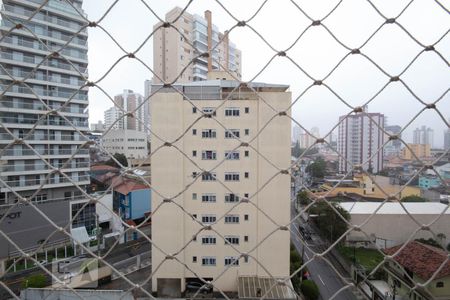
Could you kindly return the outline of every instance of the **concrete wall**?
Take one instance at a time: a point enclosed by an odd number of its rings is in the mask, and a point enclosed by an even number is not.
[[[54,234],[55,228],[39,213],[31,206],[20,205],[15,207],[7,214],[8,205],[0,207],[0,217],[7,213],[6,217],[0,224],[0,230],[4,232],[16,245],[22,249],[38,248],[40,241],[44,240],[51,235],[50,242],[55,242],[61,240],[68,240],[68,237],[58,232]],[[35,205],[39,210],[59,226],[65,226],[70,222],[69,201],[53,201]],[[3,235],[0,235],[0,258],[4,258],[18,253],[17,249],[14,245],[7,241]],[[70,227],[66,230],[70,233]]]
[[[151,193],[150,189],[144,189],[140,190],[137,190],[133,191],[129,194],[131,206],[131,218],[134,219],[144,218],[144,213],[151,211]]]

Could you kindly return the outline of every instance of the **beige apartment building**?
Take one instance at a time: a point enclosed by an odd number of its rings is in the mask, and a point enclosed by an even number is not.
[[[154,246],[152,252],[152,288],[160,297],[166,296],[165,291],[184,291],[187,282],[196,281],[200,277],[213,283],[215,290],[228,291],[237,291],[239,277],[244,276],[263,277],[272,276],[282,278],[289,276],[289,231],[277,230],[279,226],[288,224],[290,219],[290,176],[280,173],[280,169],[287,169],[290,164],[291,123],[289,118],[276,114],[285,111],[290,116],[291,93],[286,85],[251,83],[258,95],[242,84],[231,96],[230,92],[241,84],[223,72],[214,72],[209,76],[215,80],[178,84],[176,88],[184,92],[185,97],[169,88],[163,88],[151,98],[151,109],[159,112],[152,117],[152,131],[162,139],[153,139],[154,149],[161,147],[166,142],[173,142],[173,147],[166,146],[155,152],[152,158],[152,207],[157,208],[152,217],[152,239]],[[211,113],[214,118],[203,118],[195,122],[204,113]],[[154,85],[153,89],[160,89],[162,85]],[[170,259],[166,255],[172,255],[177,259]],[[163,200],[174,198],[172,203]]]
[[[414,160],[416,159],[413,153],[419,158],[430,157],[431,155],[430,145],[428,144],[407,144],[410,149],[406,147],[403,148],[401,152],[401,156],[403,159],[410,160]]]
[[[172,82],[181,74],[176,82],[186,82],[206,80],[208,71],[227,70],[234,73],[236,77],[240,79],[241,75],[241,52],[229,39],[227,32],[223,33],[219,31],[218,27],[212,24],[212,15],[210,11],[205,11],[204,17],[186,12],[182,13],[182,8],[176,6],[166,14],[165,21],[170,22],[177,20],[173,25],[178,29],[178,31],[171,27],[158,29],[153,36],[153,60],[154,72],[158,77],[154,76],[153,83],[162,83],[159,78],[167,82]],[[209,57],[196,57],[203,53],[210,53]],[[162,23],[160,22],[154,25],[155,31]],[[189,63],[193,60],[192,64]]]

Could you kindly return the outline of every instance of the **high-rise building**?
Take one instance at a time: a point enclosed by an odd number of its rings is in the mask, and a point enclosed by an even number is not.
[[[86,141],[81,134],[89,132],[88,119],[88,88],[84,86],[87,77],[88,57],[88,34],[86,26],[81,0],[60,1],[52,0],[48,1],[2,0],[1,5],[0,50],[0,78],[1,88],[0,109],[0,177],[5,184],[0,184],[0,204],[12,204],[18,201],[18,195],[32,201],[45,212],[47,216],[60,226],[66,226],[71,223],[70,228],[86,225],[88,231],[95,226],[95,203],[92,211],[81,214],[78,219],[71,219],[86,200],[79,189],[84,190],[89,183],[89,150],[84,146]],[[21,217],[0,224],[0,229],[8,234],[23,249],[33,249],[48,238],[47,247],[60,239],[67,240],[67,236],[60,234],[54,234],[55,228],[30,206],[16,206],[11,210]],[[2,257],[14,255],[17,249],[0,237],[0,263]],[[79,218],[93,216],[87,223]],[[85,209],[92,209],[90,203]]]
[[[448,129],[444,131],[444,150],[450,149],[450,128],[448,128]],[[450,124],[450,119],[448,121]]]
[[[433,146],[433,135],[434,131],[430,128],[425,126],[420,127],[422,128],[416,128],[413,133],[413,144],[426,144],[430,145],[431,149]]]
[[[346,160],[341,157],[339,159],[339,171],[346,173],[352,169],[352,165],[360,165],[364,170],[375,173],[380,172],[383,168],[383,151],[382,147],[384,142],[384,133],[380,128],[384,128],[384,115],[379,113],[368,113],[365,106],[364,111],[348,116],[341,116],[338,132],[338,151]]]
[[[429,144],[408,144],[408,147],[404,147],[401,152],[401,155],[403,159],[410,160],[415,160],[417,155],[419,159],[432,156],[431,155],[431,151],[430,146]]]
[[[134,130],[142,132],[148,132],[149,115],[148,102],[144,102],[143,96],[130,90],[124,90],[122,94],[117,95],[114,97],[115,105],[104,112],[106,131],[112,126],[113,129],[119,129]],[[132,112],[133,116],[124,116],[123,110],[128,112]],[[119,121],[115,121],[119,119]]]
[[[383,150],[384,152],[384,156],[388,157],[397,156],[400,154],[401,150],[402,142],[398,139],[390,141],[384,146]],[[388,134],[388,135],[385,135],[385,141],[389,139],[389,135],[396,135],[400,138],[401,138],[401,133],[400,135],[401,130],[401,126],[395,125],[392,125],[388,126],[383,127]]]
[[[222,72],[208,74],[212,80],[192,83],[182,83],[175,85],[185,96],[161,85],[153,85],[154,90],[161,89],[151,99],[152,111],[159,111],[152,117],[152,129],[161,139],[154,139],[154,149],[160,148],[167,141],[173,141],[183,134],[183,139],[176,142],[177,151],[172,147],[163,147],[152,155],[152,188],[158,192],[152,194],[152,207],[158,207],[158,212],[152,215],[152,241],[160,249],[152,252],[152,265],[158,267],[152,278],[152,291],[164,290],[170,284],[171,291],[183,291],[187,281],[200,277],[215,281],[214,286],[224,291],[237,291],[240,276],[270,276],[286,278],[289,274],[289,232],[280,230],[276,224],[288,224],[290,217],[290,177],[281,173],[274,181],[269,179],[280,170],[288,168],[290,163],[291,131],[291,120],[281,117],[273,119],[274,111],[267,105],[260,105],[259,94],[277,111],[289,111],[291,96],[287,85],[251,83],[252,89],[258,90],[257,94],[247,87],[241,86],[232,101],[223,103],[229,92],[241,84]],[[195,122],[203,113],[212,114],[226,129],[211,118],[203,118]],[[166,255],[161,250],[171,255],[175,253],[177,261],[166,259]],[[212,230],[201,230],[203,226],[211,226]],[[270,212],[271,221],[263,214]],[[247,147],[243,142],[250,142],[252,147]],[[169,203],[171,196],[177,205]],[[258,192],[264,185],[264,193]],[[247,203],[248,198],[255,206]],[[245,252],[250,256],[240,256]],[[224,273],[225,268],[232,268]],[[177,206],[182,205],[183,211]]]
[[[302,131],[300,127],[301,126],[295,125],[294,124],[293,131],[292,141],[295,143],[299,142],[300,138],[301,131]]]
[[[166,14],[165,20],[169,22],[177,20],[173,25],[185,35],[183,37],[178,31],[171,27],[158,29],[154,34],[153,39],[154,44],[153,49],[153,60],[154,72],[158,77],[154,76],[153,83],[161,83],[160,77],[164,82],[171,82],[175,80],[178,82],[186,82],[206,80],[208,71],[227,70],[234,73],[238,79],[241,75],[241,52],[229,39],[227,32],[221,33],[217,27],[212,22],[212,15],[210,11],[205,11],[204,17],[186,12],[185,13],[182,8],[176,7]],[[161,21],[154,26],[155,29],[162,25]],[[201,53],[206,53],[211,55],[198,57]]]

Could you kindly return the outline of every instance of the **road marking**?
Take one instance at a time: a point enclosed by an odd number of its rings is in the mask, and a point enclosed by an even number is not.
[[[320,275],[317,275],[319,279],[322,283],[325,287],[325,284],[322,279]]]

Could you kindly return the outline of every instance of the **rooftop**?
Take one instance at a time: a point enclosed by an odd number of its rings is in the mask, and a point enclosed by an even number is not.
[[[411,214],[441,214],[444,210],[446,215],[450,215],[450,210],[446,210],[448,205],[436,202],[417,202],[413,203],[411,202],[407,203],[405,202],[401,204],[397,202],[387,202],[383,204],[380,202],[342,202],[338,204],[351,214],[372,214],[379,208],[376,214],[407,214],[406,210]],[[403,209],[402,204],[404,207]]]
[[[435,272],[447,258],[447,252],[438,248],[415,241],[412,241],[407,244],[398,254],[394,256],[395,261],[399,263],[403,267],[409,270],[416,275],[425,280],[431,279]],[[435,279],[443,278],[450,275],[450,261],[447,261],[441,270],[436,276]],[[399,245],[394,247],[385,249],[384,252],[389,255],[393,255],[404,245]]]

